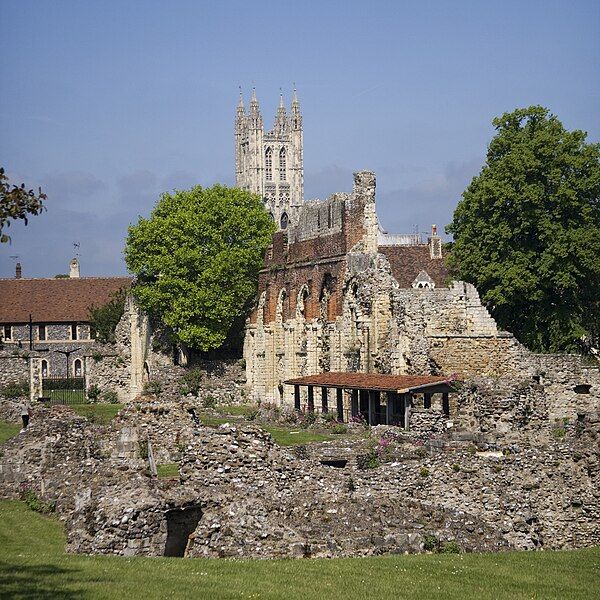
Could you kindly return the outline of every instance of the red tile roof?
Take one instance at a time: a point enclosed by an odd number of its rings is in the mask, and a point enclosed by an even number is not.
[[[342,372],[328,372],[320,374],[306,376],[285,381],[284,384],[295,385],[306,385],[339,388],[358,389],[380,391],[400,391],[404,392],[417,391],[438,384],[451,384],[449,377],[439,376],[390,375],[386,374]]]
[[[64,322],[88,322],[90,306],[102,306],[111,299],[112,294],[123,288],[130,288],[132,281],[132,277],[95,277],[89,278],[41,279],[0,279],[0,324],[27,323],[31,314],[33,322],[41,323]]]
[[[429,245],[415,245],[379,246],[378,250],[387,257],[391,265],[392,273],[394,277],[402,288],[410,288],[414,280],[421,271],[425,271],[433,280],[437,287],[444,287],[449,276],[448,270],[443,259],[431,259]]]

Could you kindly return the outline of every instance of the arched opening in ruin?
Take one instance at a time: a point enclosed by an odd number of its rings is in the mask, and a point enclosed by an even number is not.
[[[187,548],[189,537],[195,530],[202,515],[202,509],[198,506],[188,506],[167,511],[165,514],[167,522],[167,538],[165,548],[164,556],[177,557],[183,557]]]
[[[150,379],[150,370],[147,362],[144,362],[143,371],[143,376],[142,378],[144,383],[148,382]]]

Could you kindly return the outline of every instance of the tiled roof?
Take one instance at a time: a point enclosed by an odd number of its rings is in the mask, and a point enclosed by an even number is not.
[[[291,385],[315,386],[382,391],[401,391],[406,392],[424,390],[429,386],[437,384],[449,384],[451,379],[441,376],[390,375],[386,374],[341,372],[329,372],[320,374],[306,376],[285,381],[284,383]]]
[[[111,299],[112,294],[123,288],[130,288],[132,281],[131,277],[95,277],[89,278],[41,279],[0,279],[0,324],[27,323],[31,314],[33,322],[41,323],[64,322],[86,322],[89,318],[89,310],[91,306],[102,306]]]
[[[431,259],[429,245],[413,245],[379,246],[378,250],[387,257],[391,265],[392,273],[394,277],[402,288],[410,288],[414,280],[421,271],[425,271],[433,280],[437,287],[444,287],[449,276],[448,270],[443,259]]]

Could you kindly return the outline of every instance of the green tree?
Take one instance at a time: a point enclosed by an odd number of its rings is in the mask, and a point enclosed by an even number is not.
[[[115,331],[118,323],[123,316],[126,296],[126,291],[122,289],[114,293],[109,301],[101,307],[91,307],[89,314],[90,326],[96,333],[96,338],[99,342],[106,343],[111,343],[115,341]]]
[[[11,220],[23,220],[26,225],[28,221],[27,214],[37,215],[44,210],[43,202],[47,197],[39,188],[37,194],[32,190],[26,190],[25,184],[18,185],[10,185],[4,169],[0,167],[0,243],[10,242],[10,238],[7,234],[3,233],[3,229],[10,226]]]
[[[133,292],[142,308],[158,316],[167,325],[172,328],[177,339],[191,347],[203,351],[217,348],[224,342],[232,325],[246,311],[256,292],[258,272],[262,265],[265,252],[270,243],[275,226],[259,197],[242,190],[217,185],[207,189],[197,186],[190,190],[163,194],[148,220],[140,218],[138,225],[130,226],[125,249],[125,259],[129,270],[138,277]]]
[[[586,144],[586,133],[578,130],[567,132],[558,118],[539,105],[504,114],[493,121],[497,133],[489,145],[486,163],[464,192],[447,231],[455,236],[448,262],[455,276],[475,284],[500,326],[514,333],[519,340],[535,351],[576,351],[583,335],[597,344],[600,324],[600,144]]]

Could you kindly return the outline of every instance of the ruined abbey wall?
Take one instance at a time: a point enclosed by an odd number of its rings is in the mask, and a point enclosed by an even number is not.
[[[574,415],[573,405],[582,399],[573,389],[597,381],[597,370],[583,368],[581,357],[538,356],[528,351],[509,333],[500,331],[471,284],[450,280],[442,258],[441,241],[434,230],[426,244],[412,236],[393,236],[380,231],[375,208],[375,176],[368,171],[355,174],[355,184],[352,194],[337,194],[324,202],[308,202],[300,210],[297,224],[275,234],[259,279],[259,300],[248,322],[244,348],[248,383],[253,400],[293,407],[293,388],[283,384],[287,379],[330,371],[345,371],[454,376],[459,379],[512,377],[544,382],[553,395],[553,412],[558,416]]]

